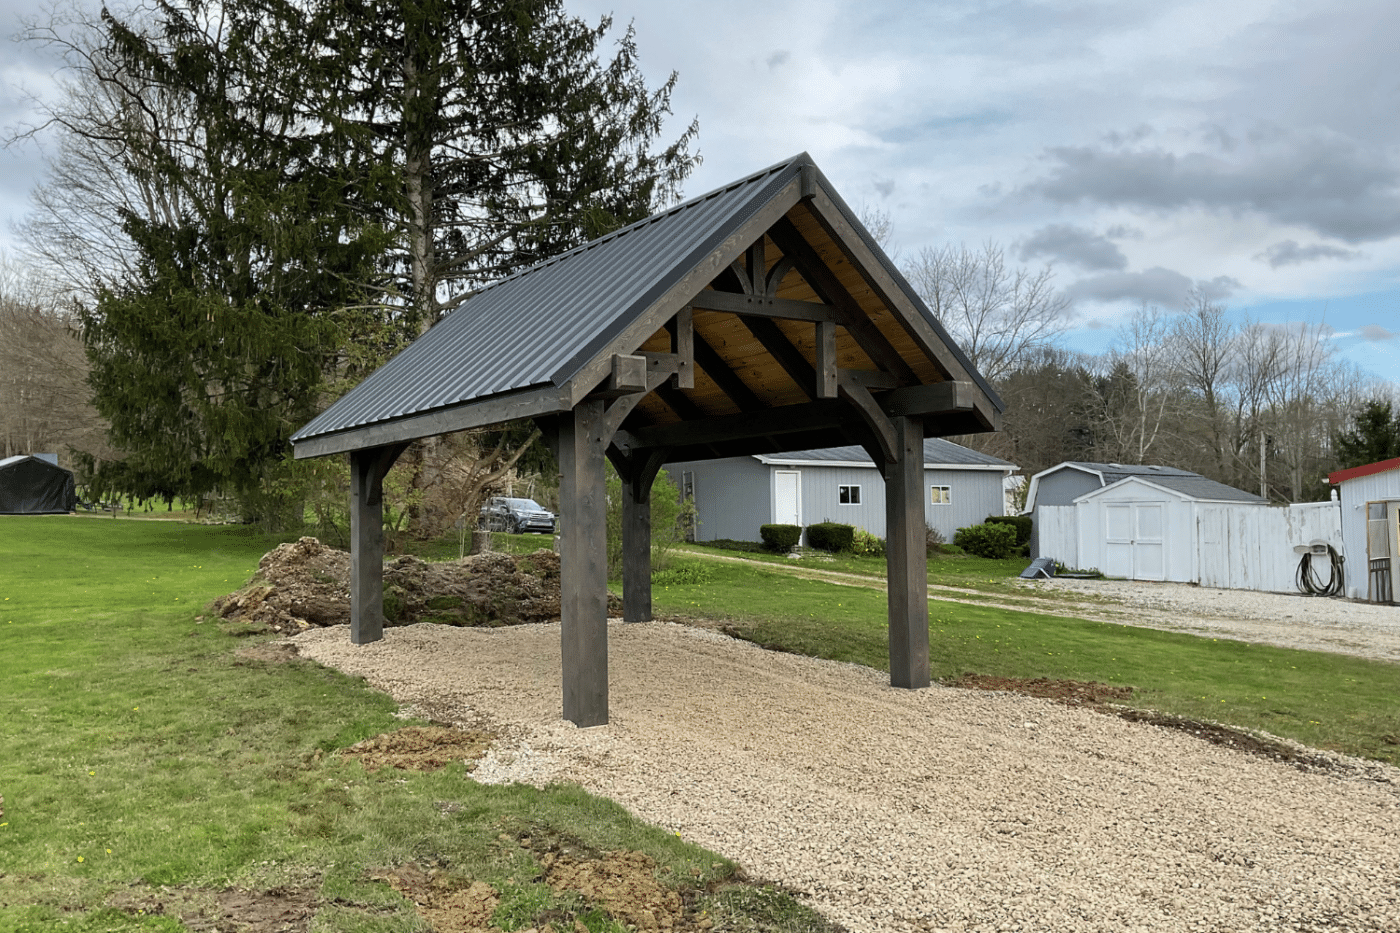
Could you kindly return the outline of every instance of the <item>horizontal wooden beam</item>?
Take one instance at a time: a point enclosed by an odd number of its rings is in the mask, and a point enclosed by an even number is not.
[[[467,401],[452,406],[328,434],[293,441],[294,458],[304,459],[388,445],[475,428],[501,424],[519,419],[567,411],[573,407],[566,387],[546,386],[520,390],[493,398]]]
[[[706,289],[693,298],[689,305],[695,309],[717,311],[759,317],[807,321],[819,323],[837,323],[837,314],[833,308],[816,302],[798,301],[752,294],[740,294]]]
[[[881,397],[880,402],[882,409],[891,416],[929,416],[974,411],[981,394],[977,386],[971,383],[958,381],[947,381],[939,383],[896,389]]]

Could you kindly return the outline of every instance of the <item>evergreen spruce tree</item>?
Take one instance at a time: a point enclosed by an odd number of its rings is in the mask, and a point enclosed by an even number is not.
[[[1352,416],[1352,427],[1335,435],[1333,439],[1333,450],[1342,469],[1354,467],[1400,457],[1400,418],[1394,411],[1390,401],[1372,400]]]

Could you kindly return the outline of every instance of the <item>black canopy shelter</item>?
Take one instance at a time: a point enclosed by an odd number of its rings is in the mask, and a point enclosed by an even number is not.
[[[292,437],[297,458],[349,453],[352,473],[352,641],[362,644],[382,637],[382,479],[411,440],[523,418],[535,419],[557,452],[561,475],[563,714],[580,726],[603,724],[608,719],[605,536],[605,456],[624,479],[624,618],[631,622],[651,619],[649,487],[666,462],[859,444],[881,465],[886,484],[891,684],[922,687],[930,683],[922,483],[923,438],[997,430],[1003,405],[805,153],[549,260],[482,290]]]
[[[72,472],[38,456],[20,455],[0,459],[0,514],[50,514],[71,512],[76,506],[75,481]]]

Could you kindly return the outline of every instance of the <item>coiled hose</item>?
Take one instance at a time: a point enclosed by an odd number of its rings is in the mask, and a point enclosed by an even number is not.
[[[1296,575],[1296,584],[1299,591],[1309,595],[1324,596],[1336,596],[1342,594],[1344,582],[1343,566],[1345,558],[1329,544],[1327,550],[1329,577],[1325,583],[1321,580],[1319,571],[1314,568],[1314,556],[1322,557],[1306,551],[1300,559]]]

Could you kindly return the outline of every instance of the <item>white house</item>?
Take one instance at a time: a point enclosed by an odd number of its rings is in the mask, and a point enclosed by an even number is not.
[[[875,465],[862,446],[846,447],[673,463],[664,467],[685,496],[694,498],[699,520],[696,541],[725,539],[758,541],[760,525],[772,523],[807,525],[827,521],[854,525],[882,538],[885,534],[884,483]],[[950,541],[958,528],[982,523],[989,515],[1006,515],[1003,480],[1017,469],[1014,464],[961,446],[939,437],[924,440],[924,503],[926,522]]]
[[[1400,509],[1400,457],[1331,473],[1327,479],[1340,490],[1342,536],[1346,561],[1344,566],[1345,594],[1350,598],[1389,603],[1394,602],[1400,590]]]

